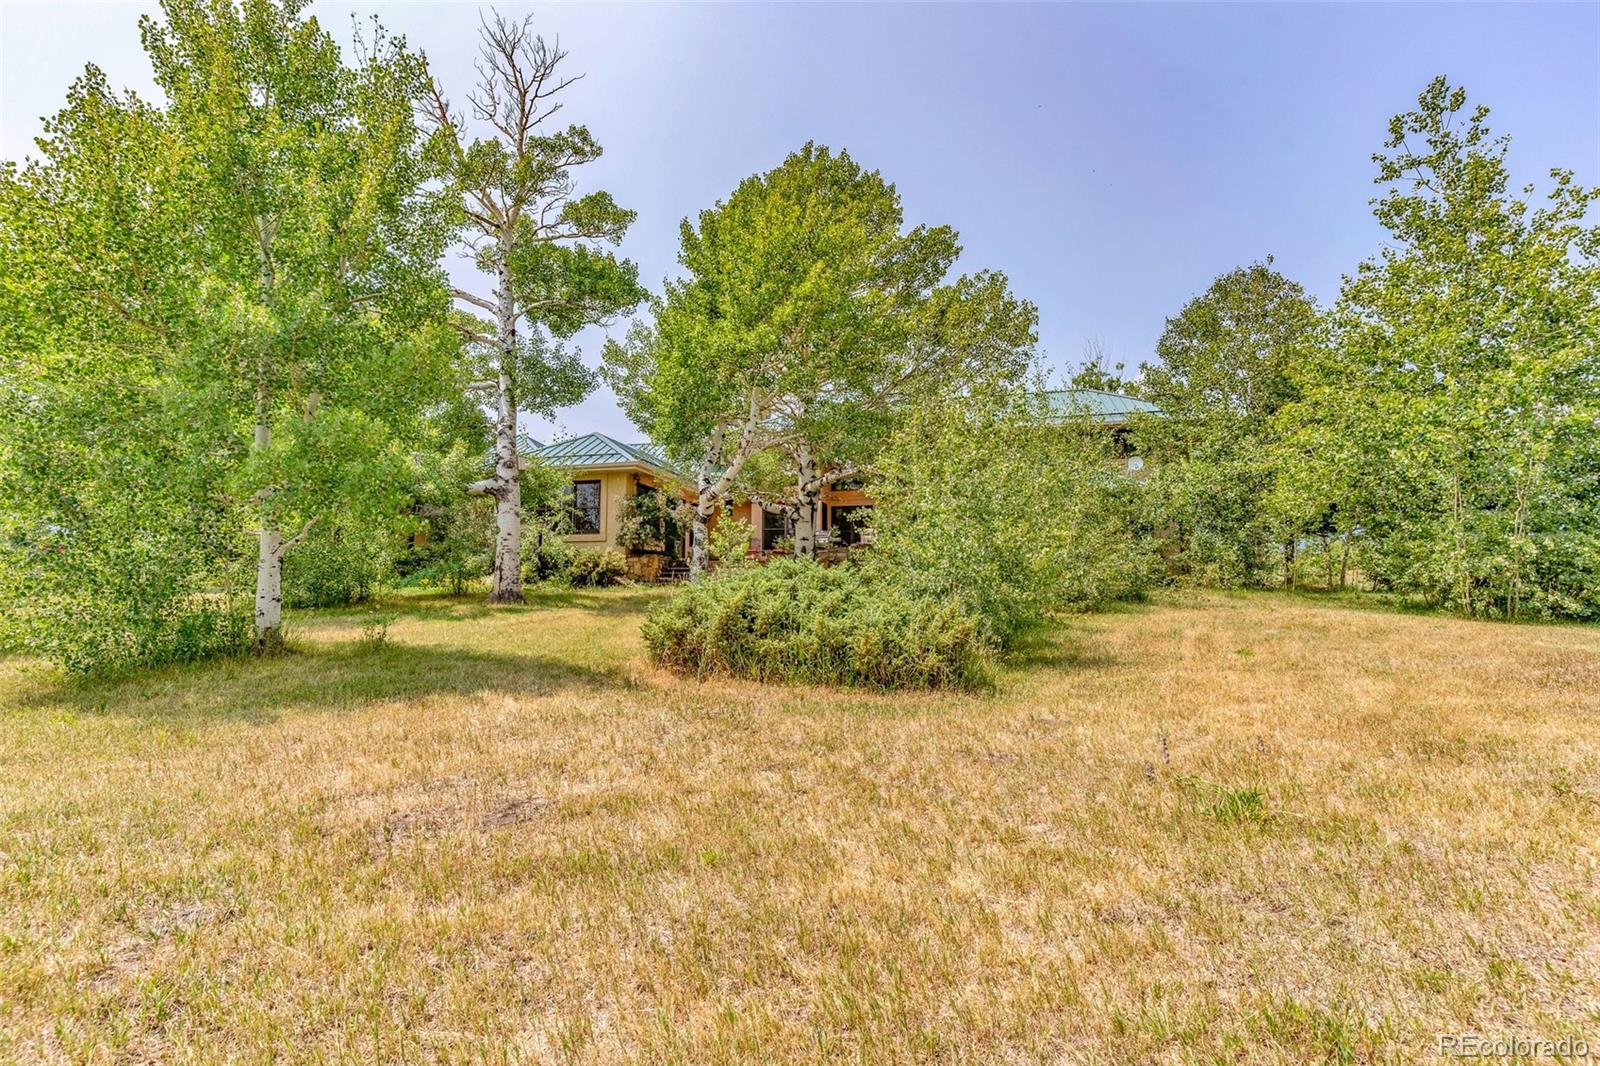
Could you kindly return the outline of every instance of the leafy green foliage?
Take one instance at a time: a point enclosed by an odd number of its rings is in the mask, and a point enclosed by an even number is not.
[[[398,527],[403,544],[395,549],[395,574],[407,583],[440,587],[458,596],[490,571],[489,527],[492,504],[487,498],[467,495],[465,487],[482,476],[491,438],[483,411],[460,396],[449,397],[427,416],[407,473],[403,515]]]
[[[1005,275],[989,271],[945,281],[961,251],[955,231],[947,226],[906,226],[896,187],[843,153],[809,143],[770,171],[744,179],[729,197],[682,224],[680,260],[685,270],[652,305],[653,324],[632,329],[625,343],[607,345],[605,373],[630,417],[681,462],[698,467],[701,518],[729,491],[754,455],[774,449],[790,460],[783,479],[803,502],[814,500],[829,473],[868,462],[900,412],[934,396],[952,394],[975,384],[1019,380],[1031,361],[1036,310],[1010,293]]]
[[[155,502],[143,493],[130,507],[96,509],[96,519],[70,530],[38,526],[24,528],[17,515],[6,515],[0,541],[0,648],[14,649],[56,662],[75,674],[112,673],[142,666],[198,661],[213,656],[239,653],[249,648],[252,632],[246,568],[213,558],[204,547],[219,531],[206,528],[206,516],[186,507],[163,515],[143,510]],[[131,540],[124,534],[136,522],[141,535]]]
[[[1170,533],[1179,567],[1202,581],[1227,586],[1258,586],[1273,578],[1282,543],[1294,540],[1302,531],[1271,506],[1276,474],[1271,417],[1298,395],[1291,370],[1310,354],[1318,330],[1317,311],[1300,286],[1272,269],[1270,259],[1223,275],[1168,322],[1157,347],[1157,362],[1143,366],[1139,393],[1160,407],[1165,417],[1141,419],[1134,434],[1152,469],[1147,497],[1152,523]]]
[[[569,581],[576,552],[566,539],[573,529],[570,493],[573,485],[568,472],[534,461],[526,461],[519,476],[523,509],[523,534],[521,548],[522,576],[526,581]]]
[[[568,581],[576,552],[566,539],[571,523],[549,516],[541,515],[530,518],[524,529],[521,548],[524,582]]]
[[[575,587],[602,587],[618,584],[626,574],[626,562],[622,553],[609,549],[583,548],[573,553],[567,569],[567,580]]]
[[[1005,393],[925,408],[909,415],[882,453],[866,486],[877,505],[871,515],[876,538],[867,564],[890,575],[893,582],[935,601],[962,601],[982,619],[1001,644],[1050,612],[1088,607],[1143,593],[1156,569],[1154,545],[1138,514],[1138,484],[1118,469],[1107,433],[1081,420],[1050,421],[1026,394]]]
[[[700,675],[724,673],[766,681],[831,684],[890,689],[965,688],[986,680],[991,652],[984,624],[954,600],[935,601],[908,591],[887,578],[855,567],[826,568],[806,560],[777,560],[766,565],[720,570],[652,608],[641,632],[654,661],[673,670]]]
[[[635,264],[593,244],[549,242],[531,223],[524,220],[519,237],[507,252],[507,259],[521,304],[532,309],[538,321],[556,338],[569,338],[584,326],[606,321],[637,306],[644,296]],[[597,192],[567,204],[561,217],[574,233],[591,240],[619,241],[637,215],[616,205],[609,193]],[[601,154],[595,146],[593,158]]]
[[[315,529],[283,564],[283,601],[286,606],[308,608],[356,605],[369,602],[380,585],[392,572],[392,552],[394,541],[391,531],[383,527],[342,526]]]
[[[1531,208],[1532,186],[1515,196],[1507,191],[1507,138],[1492,136],[1483,106],[1467,112],[1466,93],[1439,78],[1420,95],[1417,109],[1394,118],[1376,181],[1388,187],[1375,210],[1390,236],[1383,251],[1345,281],[1321,355],[1295,376],[1304,398],[1281,412],[1284,478],[1303,513],[1337,512],[1357,533],[1359,567],[1374,584],[1477,615],[1600,618],[1600,227],[1585,222],[1600,190],[1578,186],[1570,172],[1557,170],[1544,207]]]
[[[709,546],[711,558],[717,561],[719,570],[742,564],[748,559],[755,532],[753,524],[747,519],[724,514],[710,531]]]
[[[443,233],[420,188],[427,176],[411,114],[423,68],[403,43],[376,32],[355,65],[346,65],[330,37],[294,3],[170,1],[140,25],[163,104],[115,94],[93,66],[72,86],[65,109],[47,124],[38,159],[0,174],[0,413],[14,429],[0,449],[0,513],[5,514],[0,582],[11,639],[82,669],[232,650],[233,619],[256,529],[276,530],[292,545],[332,513],[392,514],[406,434],[446,384],[457,345],[442,329],[447,302],[437,264]]]
[[[661,552],[678,543],[683,533],[685,509],[681,502],[666,492],[645,487],[626,497],[620,506],[616,539],[617,545],[625,551],[640,552]]]

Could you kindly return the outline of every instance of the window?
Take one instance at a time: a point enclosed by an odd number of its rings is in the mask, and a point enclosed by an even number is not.
[[[601,531],[601,482],[597,480],[578,480],[573,483],[572,492],[573,533],[580,535],[598,535]]]
[[[834,507],[832,514],[832,543],[846,547],[867,542],[864,535],[871,533],[867,525],[872,507],[863,505],[846,508]]]
[[[786,513],[782,511],[764,510],[763,515],[762,542],[762,549],[770,552],[778,541],[791,535],[791,531]]]

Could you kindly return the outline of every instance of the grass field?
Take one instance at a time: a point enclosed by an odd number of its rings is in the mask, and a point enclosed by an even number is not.
[[[1184,1062],[1429,1061],[1440,1033],[1600,1038],[1600,629],[1489,624],[1371,611],[1278,595],[1175,595],[1150,606],[1068,620],[1006,669],[992,694],[889,696],[678,680],[644,663],[636,630],[652,591],[548,595],[524,609],[437,599],[406,600],[383,648],[363,641],[359,615],[298,619],[298,653],[71,688],[27,663],[0,666],[0,1060],[327,1060]]]

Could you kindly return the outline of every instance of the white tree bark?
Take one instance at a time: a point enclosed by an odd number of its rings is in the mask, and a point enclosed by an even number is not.
[[[292,537],[285,539],[279,529],[266,522],[258,535],[258,563],[255,614],[257,649],[271,651],[282,647],[282,566],[284,557],[308,535],[318,522],[314,516]]]
[[[798,472],[796,486],[796,507],[794,541],[796,557],[815,558],[818,505],[821,497],[822,479],[818,476],[815,456],[805,444],[801,443],[797,448],[796,455]]]
[[[717,467],[721,461],[725,436],[724,430],[719,427],[713,433],[697,473],[695,498],[691,522],[690,541],[690,581],[698,581],[709,568],[709,523],[717,505],[716,481]]]
[[[277,529],[262,528],[258,538],[258,561],[255,598],[255,633],[257,648],[264,650],[272,650],[282,645],[282,596],[281,589],[282,535]]]
[[[726,456],[726,429],[720,426],[713,431],[697,475],[694,508],[691,525],[690,581],[698,581],[709,568],[709,526],[710,520],[754,451],[764,409],[757,393],[753,389],[749,396],[748,411],[740,425],[737,445],[733,456]]]
[[[502,257],[498,272],[499,283],[496,290],[497,346],[499,350],[496,397],[495,470],[490,491],[495,500],[496,533],[493,578],[489,601],[497,603],[524,602],[521,574],[521,504],[519,475],[521,462],[517,449],[518,416],[513,376],[517,358],[517,310],[508,266]]]
[[[264,486],[256,495],[256,501],[262,508],[261,527],[258,534],[258,561],[255,596],[255,642],[258,650],[274,651],[282,646],[281,583],[282,533],[268,515],[266,506],[274,490]],[[268,380],[269,358],[265,352],[258,359],[255,389],[255,423],[253,431],[253,450],[264,454],[271,447],[271,396]],[[270,308],[274,302],[275,274],[271,252],[276,227],[258,218],[256,222],[262,300]]]
[[[714,503],[708,503],[706,496],[702,493],[697,499],[692,518],[691,527],[690,581],[697,581],[709,569],[709,523],[711,515],[715,508]]]
[[[258,650],[273,651],[282,646],[281,583],[282,534],[266,512],[266,504],[272,494],[272,489],[264,488],[257,493],[257,501],[264,508],[258,535],[258,562],[256,579],[254,624],[255,642]],[[256,419],[253,435],[253,447],[258,452],[266,452],[271,445],[270,405],[265,381],[258,381],[256,395]]]

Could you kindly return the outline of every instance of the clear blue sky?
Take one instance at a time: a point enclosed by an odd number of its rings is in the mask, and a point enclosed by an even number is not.
[[[963,269],[1000,268],[1039,307],[1042,348],[1056,374],[1078,365],[1090,340],[1131,367],[1148,357],[1165,319],[1221,272],[1265,255],[1326,302],[1341,278],[1382,239],[1370,216],[1372,163],[1390,115],[1408,108],[1431,76],[1443,72],[1493,109],[1492,125],[1513,135],[1512,163],[1518,180],[1538,179],[1552,166],[1570,166],[1586,183],[1600,183],[1600,5],[1350,5],[806,6],[543,6],[532,9],[542,33],[560,37],[572,69],[588,74],[568,95],[567,118],[587,123],[608,151],[587,177],[640,214],[624,247],[653,287],[675,267],[677,224],[810,138],[845,149],[898,184],[910,220],[953,224],[963,236]],[[140,4],[6,3],[0,5],[0,156],[19,158],[85,62],[98,62],[116,83],[151,90],[135,30]],[[342,38],[352,13],[373,14],[427,52],[453,97],[465,95],[478,17],[473,3],[320,4],[311,10]],[[535,434],[597,429],[628,438],[636,435],[604,390]],[[598,333],[580,337],[587,355],[598,355]]]

